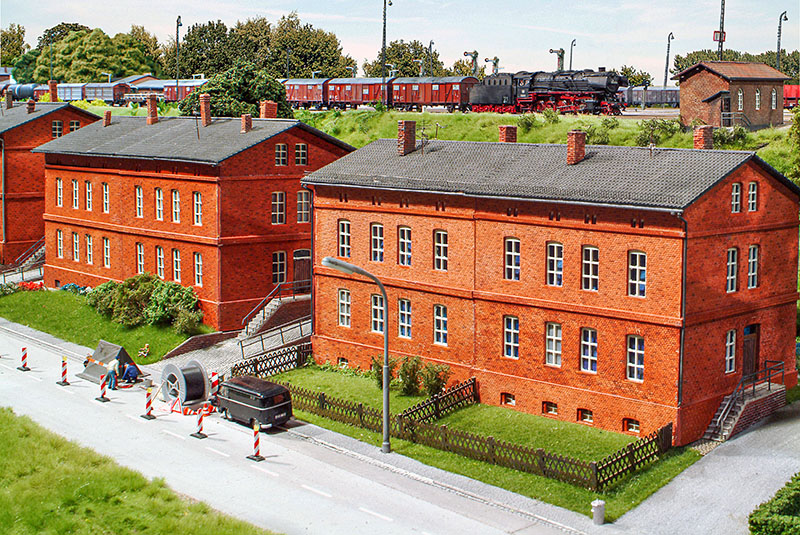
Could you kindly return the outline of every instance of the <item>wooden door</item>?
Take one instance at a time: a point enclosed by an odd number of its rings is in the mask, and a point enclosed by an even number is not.
[[[723,97],[721,100],[721,109],[722,115],[721,126],[732,126],[732,121],[729,115],[724,115],[730,113],[730,97]]]
[[[311,257],[310,250],[306,249],[302,249],[294,252],[293,259],[293,281],[296,283],[301,281],[305,281],[304,284],[297,285],[295,290],[302,293],[310,291],[311,269]]]
[[[743,342],[743,376],[751,375],[758,371],[759,355],[758,325],[750,325],[745,328]]]

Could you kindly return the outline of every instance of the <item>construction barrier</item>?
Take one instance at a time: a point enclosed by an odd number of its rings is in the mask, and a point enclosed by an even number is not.
[[[214,396],[218,395],[219,387],[219,376],[217,372],[211,372],[211,389],[210,396]]]
[[[67,357],[62,356],[61,376],[61,380],[56,383],[61,386],[69,386],[70,384],[67,379]]]
[[[256,421],[253,425],[254,441],[254,451],[253,455],[247,456],[247,460],[248,459],[258,462],[263,461],[264,457],[260,455],[260,423]]]
[[[17,369],[24,372],[30,371],[30,369],[27,364],[27,359],[28,355],[26,346],[22,348],[21,361],[21,365]]]
[[[148,387],[146,390],[146,410],[145,414],[141,415],[141,417],[147,420],[152,420],[156,418],[152,413],[152,387]]]
[[[107,385],[106,382],[106,376],[103,376],[101,380],[100,387],[100,396],[94,399],[97,399],[95,400],[105,403],[111,401],[106,396]]]
[[[202,409],[197,412],[197,424],[196,431],[189,436],[199,439],[203,439],[207,438],[207,435],[203,433],[203,428],[204,410]]]

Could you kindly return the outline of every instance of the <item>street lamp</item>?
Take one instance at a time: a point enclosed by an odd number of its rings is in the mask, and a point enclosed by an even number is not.
[[[384,106],[388,107],[388,96],[386,93],[386,26],[387,2],[390,7],[392,4],[391,0],[384,0],[383,5],[383,23],[382,46],[381,58],[382,64],[382,75],[381,96]]]
[[[571,40],[570,49],[570,53],[569,70],[571,71],[573,67],[573,48],[576,44],[576,39]]]
[[[666,56],[666,62],[665,66],[664,79],[663,87],[665,90],[667,86],[668,76],[669,61],[670,49],[670,42],[674,39],[674,35],[671,31],[668,36]]]
[[[354,78],[356,77],[356,67],[351,67],[347,66],[349,67],[344,67],[351,72],[351,77]]]
[[[112,83],[111,82],[112,73],[105,72],[101,72],[102,75],[107,75],[108,77],[108,83]]]
[[[776,66],[776,70],[780,70],[780,65],[781,43],[781,39],[782,21],[788,21],[787,13],[785,10],[779,17],[778,31],[777,38],[777,45]]]
[[[176,102],[180,100],[179,97],[179,29],[182,25],[181,16],[178,16],[176,23]]]
[[[314,79],[316,78],[316,74],[320,74],[323,72],[321,71],[312,71],[312,79]]]
[[[292,50],[291,48],[287,48],[286,51],[286,76],[287,80],[290,76],[289,75],[289,61]]]
[[[430,60],[429,76],[434,76],[434,70],[433,49],[434,41],[430,40],[429,47],[429,62]]]
[[[323,266],[337,270],[348,275],[357,274],[370,278],[377,284],[381,292],[384,304],[383,309],[384,356],[383,363],[382,383],[383,403],[383,437],[381,449],[383,453],[391,453],[389,426],[389,379],[388,342],[388,300],[386,292],[383,285],[379,279],[365,270],[353,264],[331,257],[325,257],[322,261]]]

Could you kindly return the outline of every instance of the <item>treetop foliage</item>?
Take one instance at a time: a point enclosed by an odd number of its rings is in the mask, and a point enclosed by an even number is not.
[[[67,23],[63,22],[55,26],[47,29],[46,29],[38,39],[37,47],[36,48],[40,50],[65,38],[72,32],[77,31],[91,31],[90,27],[77,23]]]
[[[643,86],[651,86],[653,82],[653,76],[642,70],[638,70],[632,66],[623,65],[619,70],[619,74],[624,75],[628,80],[630,87]]]
[[[22,56],[30,47],[24,42],[25,28],[17,24],[11,23],[7,29],[0,29],[0,65],[5,66],[9,66],[14,64],[18,58]]]
[[[397,71],[396,76],[405,77],[416,77],[420,75],[420,64],[413,61],[417,59],[423,60],[424,76],[445,76],[449,74],[440,58],[438,51],[434,48],[432,58],[427,46],[417,40],[407,42],[401,39],[389,43],[386,47],[386,63],[394,65],[394,69]],[[379,49],[376,59],[371,62],[364,61],[362,68],[366,77],[382,77],[382,69],[381,52]],[[391,68],[387,65],[385,76],[389,77]],[[431,62],[433,66],[431,75]]]

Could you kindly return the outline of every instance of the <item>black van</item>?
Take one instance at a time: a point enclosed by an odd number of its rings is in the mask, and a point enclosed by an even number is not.
[[[252,426],[258,421],[261,427],[268,427],[281,425],[292,417],[292,410],[290,392],[283,386],[252,376],[241,376],[227,380],[220,385],[218,397],[218,409],[225,418],[231,421],[237,421]]]

